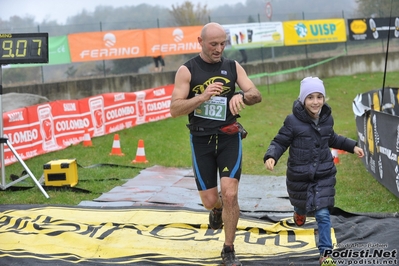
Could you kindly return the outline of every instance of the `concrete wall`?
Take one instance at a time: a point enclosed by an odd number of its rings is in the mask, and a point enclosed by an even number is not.
[[[3,94],[11,92],[36,94],[47,98],[51,101],[70,99],[79,99],[110,92],[129,92],[142,90],[175,83],[174,80],[175,71],[167,72],[144,74],[140,74],[121,76],[114,76],[102,78],[96,78],[75,80],[62,82],[41,84],[13,87],[3,87]],[[385,67],[385,59],[386,55],[382,53],[376,54],[342,56],[323,64],[300,71],[289,73],[255,78],[253,80],[256,85],[260,85],[271,84],[289,80],[299,80],[306,76],[317,76],[321,78],[376,72],[383,72]],[[244,66],[248,75],[253,75],[261,73],[272,73],[302,67],[307,67],[318,63],[325,59],[319,58],[313,59],[296,60],[272,62]],[[399,71],[399,52],[393,52],[389,54],[387,65],[387,72]]]

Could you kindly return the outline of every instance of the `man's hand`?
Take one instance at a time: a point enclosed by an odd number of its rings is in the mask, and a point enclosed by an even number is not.
[[[235,94],[231,99],[229,103],[229,107],[232,114],[234,115],[238,115],[241,110],[246,108],[245,107],[246,105],[244,104],[243,97],[241,94]]]
[[[215,82],[211,84],[207,86],[207,87],[203,93],[200,95],[203,97],[204,101],[207,101],[211,99],[211,97],[215,96],[219,96],[223,91],[223,83],[219,82]]]

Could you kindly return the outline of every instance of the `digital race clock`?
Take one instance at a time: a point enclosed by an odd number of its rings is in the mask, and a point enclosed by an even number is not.
[[[0,33],[0,64],[13,64],[36,63],[48,63],[49,56],[48,55],[48,33]]]

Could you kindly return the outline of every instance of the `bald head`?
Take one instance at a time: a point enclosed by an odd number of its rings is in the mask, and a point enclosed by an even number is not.
[[[226,38],[226,33],[224,28],[219,24],[214,22],[212,22],[205,25],[204,26],[201,32],[201,37],[204,41],[205,40],[208,38],[218,36],[225,36]]]
[[[222,57],[223,52],[226,44],[227,35],[224,29],[220,24],[216,23],[207,23],[203,28],[201,32],[201,36],[198,37],[198,41],[202,48],[200,55],[202,59],[206,62],[211,64],[220,62]]]

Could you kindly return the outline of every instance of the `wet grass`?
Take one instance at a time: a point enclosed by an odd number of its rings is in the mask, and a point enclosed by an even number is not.
[[[80,166],[78,170],[78,188],[89,190],[90,193],[73,192],[68,190],[56,191],[50,190],[46,192],[51,196],[47,200],[29,177],[16,185],[32,188],[16,191],[5,190],[0,192],[0,201],[4,204],[47,204],[76,205],[83,200],[92,200],[115,187],[124,184],[126,180],[135,177],[142,168],[157,165],[169,167],[191,167],[191,160],[189,146],[188,131],[185,126],[188,117],[178,117],[141,125],[118,132],[123,156],[110,155],[112,147],[114,134],[92,138],[93,147],[85,147],[81,144],[69,147],[63,150],[46,154],[24,161],[38,180],[43,174],[43,165],[52,160],[75,158]],[[293,101],[299,96],[299,81],[290,81],[266,86],[259,86],[263,96],[263,102],[254,106],[249,106],[242,112],[240,121],[249,133],[248,137],[243,141],[243,173],[255,175],[272,175],[285,176],[287,153],[283,156],[273,172],[267,171],[263,164],[263,156],[271,140],[281,126],[285,117],[290,113]],[[361,160],[352,154],[342,154],[338,163],[336,206],[351,212],[397,212],[399,208],[399,199],[391,193],[368,173]],[[324,79],[328,101],[333,110],[333,114],[335,121],[335,131],[339,134],[356,139],[357,137],[354,116],[352,109],[352,101],[357,94],[382,87],[383,73],[373,73]],[[145,164],[135,164],[131,162],[135,158],[139,138],[144,140],[146,157],[149,162]],[[18,162],[6,167],[6,178],[8,184],[10,174],[20,174],[24,168]],[[387,73],[386,86],[395,87],[399,78],[399,73]]]

